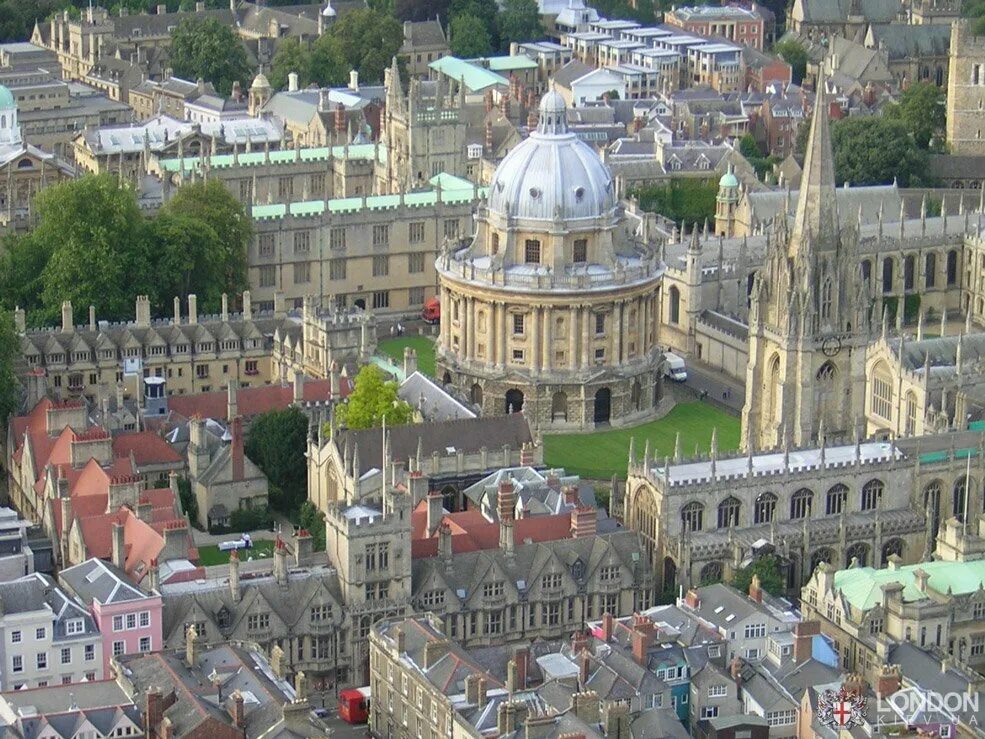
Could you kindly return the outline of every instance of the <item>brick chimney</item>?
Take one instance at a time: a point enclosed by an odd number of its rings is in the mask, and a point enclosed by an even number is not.
[[[528,647],[520,647],[515,650],[513,658],[516,664],[517,678],[518,689],[524,689],[527,684],[530,654]]]
[[[580,538],[595,537],[597,530],[597,524],[598,512],[596,508],[589,506],[581,506],[571,511],[571,518],[570,531],[572,538]]]
[[[600,706],[598,694],[594,691],[587,691],[572,694],[572,705],[573,711],[579,720],[591,726],[599,723],[600,719]]]
[[[634,623],[632,635],[631,639],[633,658],[636,663],[642,667],[646,667],[647,663],[648,649],[655,639],[655,625],[648,619],[644,617]]]
[[[685,604],[692,610],[698,610],[700,607],[700,598],[696,590],[692,588],[687,591],[684,600]]]
[[[801,664],[812,657],[812,649],[813,637],[820,634],[820,623],[817,621],[803,621],[795,624],[793,631],[794,640],[793,649],[793,657],[795,664]]]
[[[575,655],[579,669],[579,685],[584,688],[589,679],[591,670],[591,662],[592,654],[585,648],[584,648],[575,653]]]
[[[278,536],[275,543],[273,559],[274,563],[273,571],[276,582],[283,587],[288,584],[288,578],[287,555],[286,546],[283,540]]]
[[[514,519],[514,512],[516,500],[513,483],[512,479],[505,479],[499,483],[497,495],[497,508],[500,521],[510,520]]]
[[[883,698],[891,695],[900,689],[902,677],[900,665],[890,665],[884,664],[880,669],[877,680],[875,691],[878,697]]]
[[[487,155],[491,154],[494,142],[493,139],[493,128],[491,120],[487,120],[485,123],[485,129],[484,148]]]
[[[430,641],[425,644],[424,657],[424,665],[425,669],[429,669],[433,666],[449,652],[450,645],[447,640]]]
[[[232,696],[232,700],[233,704],[231,717],[235,726],[242,729],[245,728],[245,713],[244,700],[243,696],[239,690],[235,690]]]
[[[345,109],[342,103],[338,103],[335,110],[334,122],[336,132],[340,134],[346,131],[345,113]]]
[[[737,691],[737,696],[741,698],[742,682],[742,673],[743,661],[736,653],[731,662],[729,668],[730,673],[736,685]]]
[[[603,640],[606,642],[610,642],[613,636],[615,621],[613,616],[610,612],[603,613],[602,622]]]
[[[294,539],[295,563],[298,567],[308,561],[313,553],[313,540],[309,530],[303,529],[299,529]]]
[[[231,440],[231,451],[232,473],[234,481],[241,481],[244,476],[244,445],[242,423],[242,417],[238,416],[232,419]]]
[[[753,574],[751,580],[748,593],[750,599],[758,603],[762,603],[763,592],[758,574]]]

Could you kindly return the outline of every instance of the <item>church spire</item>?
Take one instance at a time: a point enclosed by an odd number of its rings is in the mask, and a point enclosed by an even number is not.
[[[822,246],[829,246],[838,235],[838,220],[832,147],[831,143],[825,78],[818,79],[817,92],[805,157],[801,184],[789,247],[791,255],[804,251],[811,241]]]

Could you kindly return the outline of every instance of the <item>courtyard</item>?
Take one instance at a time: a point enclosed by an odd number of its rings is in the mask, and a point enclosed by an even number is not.
[[[429,377],[435,377],[435,344],[432,338],[422,336],[404,336],[396,338],[385,339],[378,342],[378,352],[388,357],[399,367],[403,366],[404,348],[409,347],[417,351],[418,370]]]
[[[648,439],[650,443],[652,459],[657,460],[673,455],[676,435],[680,431],[682,456],[693,456],[696,448],[705,453],[709,450],[713,428],[717,428],[718,449],[721,454],[738,449],[740,440],[740,419],[706,403],[694,401],[678,404],[663,418],[636,427],[585,434],[551,434],[544,437],[544,463],[551,467],[563,467],[566,472],[588,479],[607,480],[614,475],[625,479],[630,441],[634,437],[637,457],[642,457]]]

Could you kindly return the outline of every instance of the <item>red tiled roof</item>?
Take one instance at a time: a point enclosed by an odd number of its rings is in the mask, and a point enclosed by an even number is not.
[[[145,431],[129,432],[120,434],[113,439],[113,451],[116,456],[128,456],[132,453],[138,466],[172,463],[180,463],[183,459],[163,438],[151,432]]]
[[[293,403],[294,390],[292,385],[266,385],[252,388],[242,388],[237,390],[237,408],[240,416],[249,417],[273,410],[284,409]],[[169,396],[168,403],[171,411],[186,418],[191,418],[196,415],[217,420],[227,420],[227,392],[223,391],[176,396]],[[304,402],[324,402],[331,399],[330,380],[313,380],[309,379],[304,381],[303,396]],[[341,397],[347,397],[351,389],[351,381],[347,378],[342,378],[341,387]]]
[[[478,510],[468,510],[462,512],[445,514],[441,521],[449,525],[452,535],[452,553],[458,553],[494,549],[499,547],[499,522],[490,522]],[[517,519],[514,524],[514,539],[519,544],[528,539],[533,542],[544,542],[570,538],[571,514],[555,514]],[[431,537],[426,534],[427,516],[427,501],[421,501],[411,515],[412,555],[414,559],[438,556],[438,536],[437,529]]]

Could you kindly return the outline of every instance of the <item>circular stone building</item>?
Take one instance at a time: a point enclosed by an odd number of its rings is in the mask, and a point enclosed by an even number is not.
[[[437,261],[441,303],[441,325],[438,352],[439,374],[490,415],[524,411],[534,427],[589,430],[601,424],[631,424],[652,415],[660,398],[662,354],[656,342],[661,278],[664,268],[658,254],[636,236],[636,223],[627,219],[617,199],[612,175],[595,151],[568,130],[564,99],[550,90],[541,101],[538,127],[501,162],[492,179],[488,201],[476,214],[477,231],[470,245],[443,253]]]

